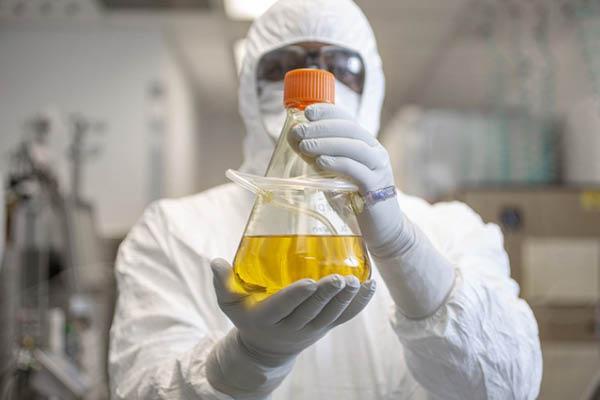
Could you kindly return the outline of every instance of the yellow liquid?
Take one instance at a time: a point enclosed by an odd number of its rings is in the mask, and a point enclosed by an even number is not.
[[[367,254],[361,236],[284,235],[286,236],[247,236],[243,237],[234,261],[234,278],[232,283],[234,290],[252,294],[259,300],[268,296],[298,280],[306,278],[317,280],[330,274],[355,275],[362,283],[370,277],[371,269]]]

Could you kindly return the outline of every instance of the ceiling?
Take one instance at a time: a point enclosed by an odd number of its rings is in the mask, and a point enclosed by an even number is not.
[[[100,20],[119,23],[126,27],[138,24],[155,28],[160,27],[166,34],[171,46],[181,60],[201,98],[211,99],[209,106],[214,105],[216,98],[220,109],[235,106],[237,99],[237,82],[233,50],[236,41],[244,37],[250,24],[246,21],[235,21],[226,17],[222,0],[50,0],[43,2],[36,0],[0,0],[0,18],[9,15],[18,20],[19,16],[45,17],[49,19],[56,15],[71,16],[86,9],[94,10],[89,13]],[[356,0],[372,24],[378,43],[386,76],[386,102],[384,106],[384,118],[399,106],[408,102],[420,102],[424,87],[430,83],[456,43],[456,38],[470,30],[478,35],[485,34],[485,26],[481,26],[482,8],[496,4],[508,8],[518,0],[487,1],[475,0]],[[472,57],[473,47],[452,56],[459,63],[461,57]],[[568,4],[568,0],[535,0],[560,4]],[[480,81],[486,77],[479,76]]]
[[[210,10],[211,6],[211,0],[99,0],[102,5],[108,9],[114,10],[125,9],[158,9],[156,10],[167,9],[174,10],[181,9]]]
[[[195,87],[212,98],[217,94],[224,97],[223,101],[235,102],[237,82],[232,49],[236,40],[244,37],[249,25],[247,21],[232,21],[225,16],[222,0],[49,0],[44,2],[37,0],[0,0],[0,18],[7,17],[17,20],[26,19],[39,19],[54,20],[62,18],[93,17],[113,21],[121,21],[124,27],[136,22],[148,26],[161,25],[167,33],[170,43],[183,61]],[[395,99],[411,100],[415,98],[422,84],[427,81],[457,28],[468,14],[465,7],[474,0],[356,0],[370,20],[377,38],[387,78],[387,97],[393,104]]]

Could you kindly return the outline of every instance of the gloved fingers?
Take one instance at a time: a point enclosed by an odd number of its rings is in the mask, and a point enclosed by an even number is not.
[[[354,297],[349,305],[345,309],[341,314],[332,324],[332,326],[337,326],[344,323],[348,321],[354,317],[364,309],[368,304],[372,298],[375,292],[376,288],[376,281],[372,279],[362,284],[358,292]]]
[[[322,310],[313,320],[306,325],[307,328],[317,330],[321,329],[328,326],[336,321],[352,302],[359,291],[361,287],[359,280],[353,275],[345,276],[346,285]]]
[[[315,157],[324,155],[338,157],[344,157],[352,159],[366,166],[372,170],[384,167],[385,160],[387,159],[387,155],[381,146],[371,146],[361,140],[345,138],[322,138],[320,139],[304,139],[299,144],[300,151],[308,156]]]
[[[300,305],[313,295],[318,290],[318,285],[314,280],[308,279],[302,279],[282,289],[257,305],[255,310],[257,319],[262,320],[268,324],[274,324],[288,316]]]
[[[226,308],[236,305],[242,301],[247,295],[236,293],[230,289],[230,281],[232,278],[232,268],[226,260],[219,258],[215,258],[210,263],[213,274],[213,283],[218,302],[221,308],[225,307]]]
[[[279,322],[280,325],[285,325],[286,329],[299,330],[304,327],[307,323],[313,320],[321,311],[345,286],[345,279],[341,276],[336,274],[326,276],[317,282],[318,287],[314,294],[300,305],[288,316]]]
[[[376,181],[373,171],[363,164],[350,158],[344,157],[320,156],[316,158],[316,164],[324,170],[334,172],[349,177],[356,182],[361,190],[361,193],[368,191],[373,187],[377,187]]]
[[[371,135],[368,131],[353,121],[340,119],[331,119],[329,120],[320,120],[312,122],[299,124],[294,127],[291,132],[291,140],[298,142],[305,139],[315,139],[322,138],[341,137],[361,140],[371,146],[377,146],[379,143],[376,138]]]
[[[318,103],[308,106],[305,110],[305,116],[309,121],[313,121],[327,119],[335,119],[354,120],[353,116],[345,110],[340,107],[333,104],[325,103]]]

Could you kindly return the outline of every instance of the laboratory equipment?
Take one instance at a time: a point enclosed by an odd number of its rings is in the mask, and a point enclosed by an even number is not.
[[[393,166],[397,186],[406,193],[434,200],[462,187],[520,184],[546,184],[557,182],[560,177],[560,125],[551,117],[536,117],[522,110],[485,113],[438,109],[424,109],[411,107],[400,110],[384,130],[382,142],[388,150]]]
[[[370,277],[371,267],[356,217],[361,205],[356,185],[339,177],[319,170],[312,160],[297,151],[290,134],[291,129],[299,123],[307,122],[303,112],[306,106],[318,102],[334,103],[335,77],[327,71],[314,69],[297,69],[286,73],[284,84],[284,102],[287,112],[287,117],[264,177],[228,170],[227,176],[240,185],[254,192],[257,196],[233,264],[234,274],[232,285],[236,290],[251,293],[256,299],[264,298],[299,279],[310,278],[317,280],[329,274],[354,275],[363,283]]]
[[[103,261],[99,240],[93,225],[93,208],[80,197],[82,163],[89,155],[98,152],[85,144],[85,139],[95,126],[86,119],[77,115],[71,119],[71,142],[68,153],[71,164],[71,192],[64,194],[60,179],[51,162],[49,140],[53,122],[43,116],[34,118],[33,130],[26,135],[12,156],[6,195],[7,223],[6,249],[2,262],[2,313],[9,328],[3,332],[0,343],[0,355],[6,356],[3,360],[0,392],[18,399],[61,398],[103,399],[107,397],[104,353],[106,345],[103,340],[108,330],[109,317],[107,291],[110,285],[108,264]]]
[[[595,184],[600,184],[600,134],[598,133],[600,128],[600,117],[598,101],[592,98],[586,98],[573,105],[567,114],[566,121],[566,133],[563,140],[564,148],[564,179],[566,183],[578,185]]]

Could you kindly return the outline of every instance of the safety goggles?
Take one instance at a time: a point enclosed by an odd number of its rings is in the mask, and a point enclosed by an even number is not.
[[[334,74],[337,80],[349,87],[358,94],[362,94],[365,76],[365,70],[363,60],[357,52],[342,47],[331,45],[313,45],[293,44],[272,51],[263,55],[259,61],[257,69],[257,81],[282,81],[286,73],[291,70],[301,68],[317,68],[324,69]]]

